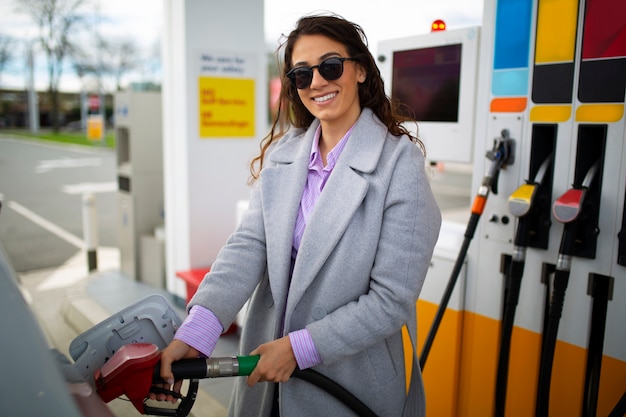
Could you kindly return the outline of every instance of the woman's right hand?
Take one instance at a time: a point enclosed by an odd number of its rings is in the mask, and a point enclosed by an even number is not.
[[[179,340],[175,339],[161,352],[160,363],[160,376],[167,383],[160,387],[178,393],[180,393],[183,380],[175,381],[172,371],[172,363],[182,359],[197,358],[200,356],[200,352],[194,348]],[[173,395],[165,394],[156,394],[151,392],[148,397],[152,400],[163,401],[168,401],[175,404],[177,400]]]

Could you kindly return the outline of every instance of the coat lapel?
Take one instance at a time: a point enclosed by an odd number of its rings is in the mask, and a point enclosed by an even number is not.
[[[296,279],[291,283],[287,308],[287,316],[295,306],[319,272],[346,230],[355,212],[361,204],[368,190],[368,182],[361,174],[374,172],[381,154],[386,135],[386,128],[376,119],[371,111],[366,108],[362,112],[352,133],[308,221],[301,243],[293,274]]]
[[[271,230],[266,235],[268,273],[270,278],[270,285],[275,302],[278,308],[283,309],[287,294],[291,264],[291,256],[295,223],[304,186],[307,176],[310,151],[315,130],[314,128],[300,134],[290,137],[286,143],[279,143],[277,149],[268,156],[271,165],[263,170],[261,183],[266,226],[267,230]]]

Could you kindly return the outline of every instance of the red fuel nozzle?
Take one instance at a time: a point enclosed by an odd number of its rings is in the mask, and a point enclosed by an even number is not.
[[[574,221],[580,214],[583,201],[584,201],[585,189],[578,189],[572,188],[567,191],[554,202],[553,209],[553,214],[556,220],[562,223],[568,223]]]
[[[154,366],[160,361],[160,353],[157,346],[153,344],[141,343],[124,345],[99,369],[94,372],[96,390],[105,403],[125,394],[140,413],[144,414],[144,402],[149,393],[152,383]]]
[[[586,175],[580,188],[573,188],[567,191],[554,202],[553,209],[553,214],[556,220],[562,223],[568,223],[577,219],[581,212],[585,196],[588,189],[591,185],[599,167],[600,160],[596,162],[589,170]]]
[[[198,379],[235,376],[242,375],[249,375],[257,364],[259,356],[243,356],[219,358],[200,358],[177,361],[172,364],[172,372],[177,380],[191,380],[185,397],[180,397],[178,408],[158,408],[145,403],[149,393],[161,388],[157,385],[165,382],[160,379],[160,353],[157,345],[145,343],[123,345],[105,364],[102,368],[95,371],[94,375],[96,390],[105,403],[125,395],[141,414],[181,417],[188,415],[195,401],[198,385]]]

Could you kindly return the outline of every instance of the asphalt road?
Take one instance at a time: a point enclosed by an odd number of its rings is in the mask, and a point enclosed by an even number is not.
[[[0,192],[2,203],[0,211],[0,239],[14,268],[18,273],[59,266],[83,248],[82,197],[84,192],[93,192],[96,200],[98,223],[99,246],[117,247],[117,207],[115,151],[110,149],[57,144],[45,141],[36,141],[4,135],[0,131]]]

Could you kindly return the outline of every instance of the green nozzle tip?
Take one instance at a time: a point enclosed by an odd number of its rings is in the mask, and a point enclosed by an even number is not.
[[[237,358],[239,365],[239,375],[244,376],[250,375],[256,366],[259,360],[260,356],[255,354],[254,356],[238,356]]]

